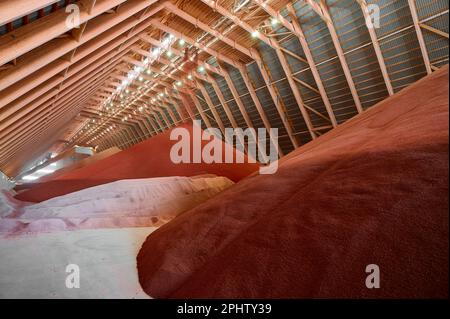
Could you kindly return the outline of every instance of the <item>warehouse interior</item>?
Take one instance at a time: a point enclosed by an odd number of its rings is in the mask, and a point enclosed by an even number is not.
[[[448,298],[448,74],[449,2],[445,0],[17,0],[0,0],[0,298]],[[220,154],[214,162],[195,158],[196,146],[204,151],[210,140],[195,141],[196,135],[212,131]],[[189,136],[189,161],[173,162],[174,135],[181,130]],[[82,271],[81,281],[66,282],[72,268]],[[227,152],[244,162],[224,160]],[[237,132],[234,138],[226,139],[227,128]],[[275,162],[275,172],[260,173]]]

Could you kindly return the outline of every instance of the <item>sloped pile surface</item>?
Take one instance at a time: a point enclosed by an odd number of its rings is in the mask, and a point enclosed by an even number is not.
[[[241,164],[216,163],[208,164],[203,162],[199,163],[188,163],[176,164],[171,161],[170,154],[172,147],[178,141],[170,141],[170,130],[107,158],[40,184],[29,190],[15,196],[18,200],[32,202],[40,202],[54,197],[63,195],[90,187],[125,179],[135,179],[172,176],[194,176],[204,174],[213,174],[226,177],[236,182],[258,170],[259,165],[250,163],[246,160]],[[187,129],[190,133],[191,142],[193,138],[192,124],[185,124],[178,127]],[[222,149],[231,147],[222,142]],[[209,141],[202,141],[202,145],[206,145]],[[192,155],[193,142],[190,143]]]
[[[448,67],[426,78],[322,137],[292,153],[281,162],[278,173],[274,175],[254,175],[245,179],[213,199],[185,213],[157,230],[148,237],[137,257],[140,282],[145,292],[156,298],[207,298],[352,297],[448,297]],[[381,289],[367,289],[366,284],[366,267],[371,264],[379,265]]]

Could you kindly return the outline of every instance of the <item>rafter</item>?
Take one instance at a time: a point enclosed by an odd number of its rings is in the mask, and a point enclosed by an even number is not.
[[[368,84],[373,69],[353,62],[360,57],[351,53],[363,48],[373,47],[370,64],[379,66],[388,94],[394,94],[393,84],[408,81],[412,75],[406,74],[391,82],[390,77],[397,73],[386,68],[390,49],[379,43],[406,30],[415,30],[419,41],[414,50],[421,50],[427,74],[449,60],[441,54],[439,37],[448,39],[448,33],[426,23],[444,15],[449,11],[428,7],[425,18],[418,20],[424,13],[424,7],[415,8],[416,1],[410,0],[401,13],[411,14],[412,22],[378,39],[365,0],[356,0],[361,8],[354,17],[364,16],[370,39],[344,53],[342,46],[347,39],[337,37],[342,24],[335,26],[326,0],[304,0],[307,7],[324,21],[320,23],[331,36],[334,48],[329,55],[312,53],[317,47],[308,25],[304,25],[294,7],[299,1],[277,3],[269,0],[222,1],[202,0],[202,10],[214,18],[210,20],[194,6],[182,6],[180,1],[156,0],[81,0],[74,2],[81,8],[80,28],[67,27],[65,6],[73,1],[66,1],[61,5],[54,0],[16,1],[0,1],[0,25],[7,23],[5,34],[0,36],[0,168],[16,173],[31,157],[41,155],[68,123],[74,123],[64,137],[68,147],[89,142],[99,150],[116,145],[126,148],[184,122],[201,118],[207,127],[216,126],[225,131],[223,120],[235,128],[239,125],[253,128],[258,114],[267,130],[280,119],[293,148],[299,147],[300,138],[309,134],[314,139],[337,125],[337,114],[340,122],[349,118],[355,112],[345,110],[353,102],[358,112],[362,112],[360,97],[369,107],[384,90],[380,83]],[[331,82],[330,73],[325,66],[338,60],[346,81]],[[286,89],[293,94],[300,116],[288,114]],[[276,65],[266,65],[265,50],[276,53]],[[288,41],[299,39],[301,50],[288,49]],[[436,36],[437,41],[425,42],[423,31]],[[230,92],[229,101],[224,98],[224,87]],[[192,59],[186,59],[184,49],[188,49]],[[343,101],[348,89],[353,96]],[[304,122],[308,130],[297,131]],[[288,147],[278,150],[281,158]],[[212,103],[216,95],[219,101],[216,106]],[[395,64],[412,61],[410,57]],[[234,82],[236,73],[240,74],[239,81]],[[271,114],[273,102],[277,113]],[[91,126],[86,119],[96,119]],[[271,143],[279,143],[271,135]],[[426,50],[433,42],[433,51]],[[52,10],[42,9],[53,4]],[[432,52],[435,66],[430,63]],[[238,137],[239,142],[245,146],[243,139]],[[77,133],[71,133],[75,124]],[[113,123],[118,129],[111,130]],[[251,105],[244,104],[251,99]]]
[[[325,1],[321,0],[320,4],[312,0],[305,0],[308,4],[321,18],[325,23],[331,36],[338,57],[345,76],[355,104],[358,113],[362,113],[363,110],[360,99],[357,92],[356,87],[345,57],[344,52],[340,44],[339,38],[336,31],[331,17],[327,8],[327,5]]]
[[[252,34],[257,38],[274,48],[280,61],[289,83],[301,113],[307,126],[312,138],[316,138],[308,112],[307,112],[300,92],[293,78],[292,72],[289,67],[286,57],[284,55],[285,50],[273,39],[269,39],[267,36],[260,32],[259,32],[247,23],[243,21],[223,7],[217,4],[217,2],[209,0],[200,0],[209,6],[247,31]],[[295,148],[298,147],[298,143],[294,138],[292,132],[288,131]],[[258,54],[254,54],[255,60],[261,59]],[[260,61],[257,61],[258,65],[262,65]],[[277,102],[277,99],[273,100]]]
[[[32,52],[27,53],[21,56],[16,65],[6,70],[0,71],[0,91],[42,68],[47,65],[62,57],[66,54],[95,38],[96,40],[92,47],[100,47],[120,35],[125,31],[131,29],[135,26],[144,21],[149,27],[151,24],[151,17],[158,12],[163,9],[162,4],[147,12],[145,16],[140,19],[136,19],[133,15],[145,8],[145,2],[133,1],[124,5],[121,10],[113,14],[98,16],[88,25],[80,42],[67,37],[63,38],[58,38],[41,46]],[[69,66],[71,62],[67,61],[59,71],[63,70]],[[87,50],[77,50],[87,55],[91,52]],[[74,57],[74,62],[78,60]]]
[[[385,62],[379,43],[375,30],[375,27],[372,21],[372,18],[369,11],[366,0],[357,0],[362,10],[363,14],[366,24],[372,43],[383,77],[389,95],[393,95],[394,91]]]
[[[424,62],[425,68],[427,73],[430,74],[432,73],[432,70],[430,61],[424,38],[422,32],[419,22],[415,0],[408,0],[408,5],[410,10],[416,33],[420,48]]]
[[[327,94],[322,82],[322,80],[318,71],[312,54],[310,50],[302,29],[296,15],[293,6],[288,3],[287,7],[292,23],[290,24],[292,27],[293,33],[296,34],[304,51],[309,65],[317,86],[321,96],[323,102],[326,108],[328,115],[333,127],[337,127],[337,122],[330,102]]]

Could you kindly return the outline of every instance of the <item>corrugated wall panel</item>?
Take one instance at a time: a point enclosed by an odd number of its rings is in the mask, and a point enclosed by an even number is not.
[[[380,41],[380,45],[394,90],[396,92],[426,75],[425,67],[421,55],[420,48],[414,28],[410,10],[407,0],[369,0],[368,3],[378,5],[380,9],[380,28],[376,28],[375,30]]]
[[[341,123],[349,119],[348,114],[356,114],[356,108],[347,82],[336,52],[329,30],[323,20],[313,11],[309,5],[302,2],[297,2],[294,6],[297,16],[305,34],[306,39],[308,43],[326,92],[333,109],[337,122]]]
[[[449,34],[449,26],[448,22],[449,18],[449,4],[448,0],[416,0],[416,5],[418,16],[420,21],[424,21],[423,23],[445,33]],[[449,51],[448,39],[422,27],[422,30],[428,53],[431,64],[440,67],[448,63]],[[447,12],[444,14],[440,13]]]
[[[344,52],[346,60],[353,78],[354,83],[363,108],[365,109],[373,105],[382,97],[387,97],[388,93],[375,52],[366,24],[361,7],[356,1],[350,0],[334,0],[328,1],[329,9],[339,40]],[[378,92],[377,99],[374,100],[372,95],[367,96],[367,89],[373,86],[380,88],[384,85],[384,91]],[[356,109],[354,114],[348,109],[348,115],[352,116],[357,114]]]

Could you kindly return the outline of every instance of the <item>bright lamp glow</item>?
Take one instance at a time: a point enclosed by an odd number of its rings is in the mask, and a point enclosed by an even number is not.
[[[39,179],[37,178],[39,177],[32,175],[26,175],[28,176],[24,176],[23,179],[24,180],[28,180],[30,181]]]
[[[37,171],[37,173],[44,174],[49,174],[54,172],[55,170],[44,168],[45,169],[41,169]]]
[[[170,43],[170,39],[168,38],[167,38],[162,41],[162,45],[164,48],[168,47]]]

